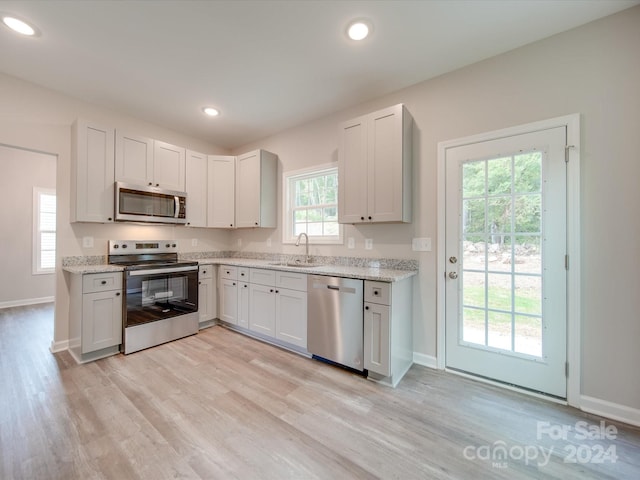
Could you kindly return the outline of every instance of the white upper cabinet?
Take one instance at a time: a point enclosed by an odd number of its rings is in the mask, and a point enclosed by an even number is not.
[[[170,190],[185,191],[185,149],[177,146],[144,137],[133,135],[116,130],[115,173],[116,181],[146,186],[154,186]]]
[[[236,158],[231,156],[208,155],[208,187],[207,226],[215,228],[235,228],[235,178]]]
[[[208,200],[207,195],[208,159],[207,155],[201,154],[193,151],[187,150],[186,155],[186,165],[187,219],[186,226],[197,227],[207,227],[207,204]]]
[[[237,228],[250,227],[276,228],[276,195],[277,155],[263,150],[256,150],[236,157],[236,224]]]
[[[340,129],[339,164],[339,223],[404,222],[411,222],[412,143],[412,118],[404,106],[400,104],[342,123]]]
[[[114,136],[115,128],[103,126],[79,118],[72,126],[71,207],[71,222],[93,222],[106,223],[113,222],[114,212]]]

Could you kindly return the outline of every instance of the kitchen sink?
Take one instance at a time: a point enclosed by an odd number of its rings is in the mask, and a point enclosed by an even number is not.
[[[269,264],[275,266],[288,267],[307,268],[311,268],[321,266],[321,264],[315,263],[293,262],[272,262]]]

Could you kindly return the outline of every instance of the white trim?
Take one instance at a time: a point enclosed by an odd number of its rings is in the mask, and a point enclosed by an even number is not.
[[[430,368],[434,369],[438,369],[437,362],[437,358],[433,356],[428,355],[416,352],[413,352],[413,363]]]
[[[640,409],[629,407],[604,400],[584,395],[580,396],[580,409],[583,411],[640,427]]]
[[[38,304],[48,303],[52,303],[56,300],[54,296],[48,296],[50,297],[45,297],[26,299],[11,301],[0,302],[0,309],[15,307],[26,306]]]
[[[569,161],[567,173],[567,251],[570,261],[570,267],[567,273],[567,360],[570,366],[567,381],[567,404],[574,406],[580,406],[580,361],[581,357],[580,308],[580,147],[580,114],[572,114],[499,130],[441,142],[437,146],[437,289],[436,296],[437,334],[436,338],[437,356],[437,368],[444,369],[446,364],[445,358],[445,285],[444,280],[445,260],[445,162],[447,149],[455,147],[564,126],[567,130],[567,145],[574,145],[569,150]]]
[[[66,340],[62,341],[52,341],[49,349],[51,353],[56,353],[64,351],[69,349],[69,340]],[[71,353],[71,350],[68,351]]]

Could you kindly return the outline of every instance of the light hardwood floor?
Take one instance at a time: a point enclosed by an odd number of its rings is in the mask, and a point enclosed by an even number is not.
[[[422,479],[540,479],[640,479],[640,430],[607,420],[617,430],[616,439],[576,439],[576,421],[598,426],[601,419],[572,409],[415,365],[395,390],[380,386],[350,373],[270,346],[220,327],[209,328],[194,336],[126,356],[120,355],[85,365],[77,365],[67,352],[52,355],[47,349],[52,337],[52,305],[0,310],[0,479],[191,479],[345,479],[349,478]],[[564,463],[574,449],[578,459],[597,458],[601,445],[618,456],[615,462]],[[549,428],[572,427],[566,439],[555,440],[538,432],[538,422],[548,422]],[[500,452],[499,446],[507,447],[507,459],[493,463],[484,456]]]

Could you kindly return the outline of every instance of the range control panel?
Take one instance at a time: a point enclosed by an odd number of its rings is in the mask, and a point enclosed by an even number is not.
[[[109,255],[138,254],[169,253],[178,253],[178,248],[177,241],[173,240],[108,240],[108,251]]]

